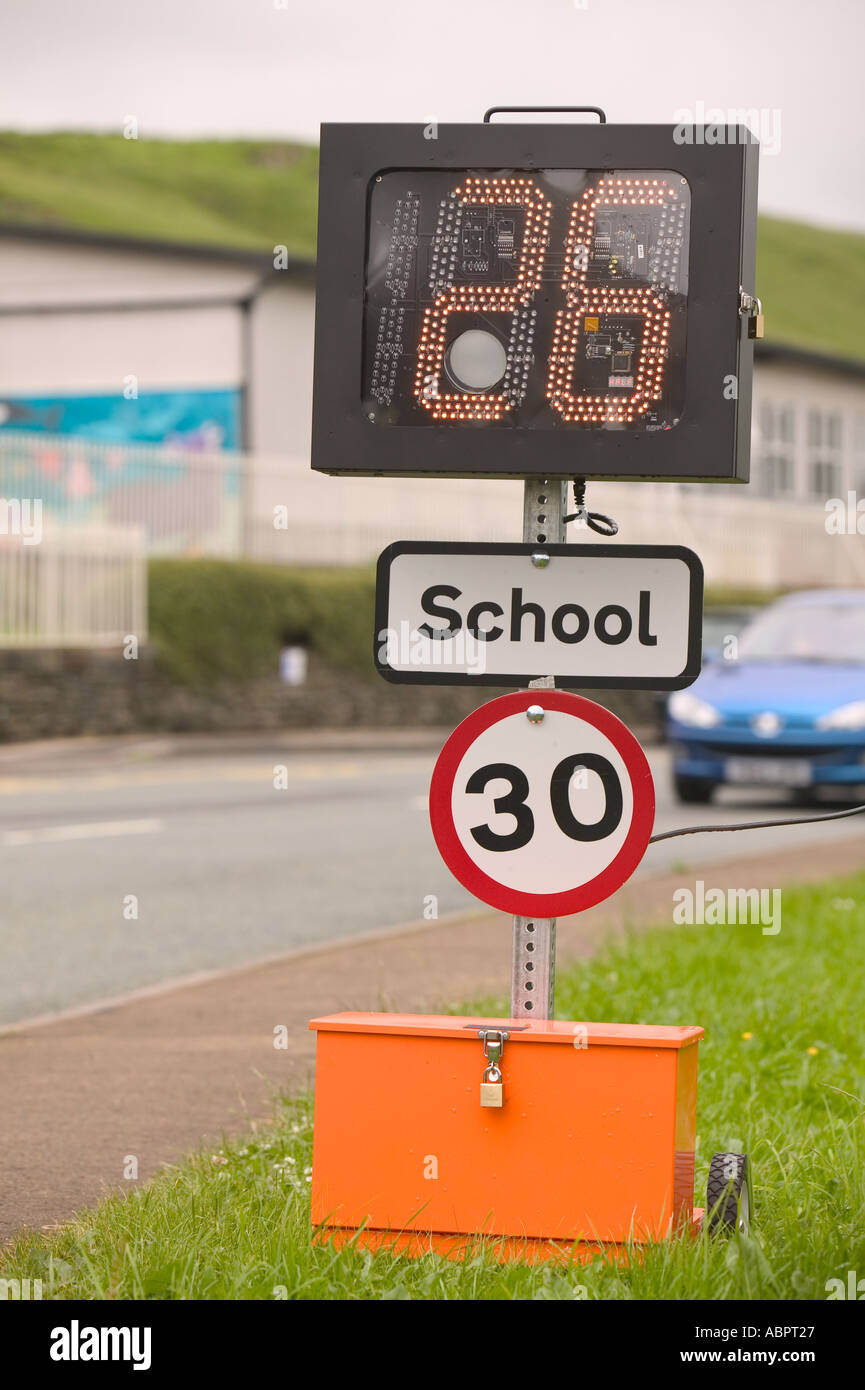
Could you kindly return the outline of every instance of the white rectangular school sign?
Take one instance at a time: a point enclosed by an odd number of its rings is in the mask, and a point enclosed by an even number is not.
[[[397,683],[517,685],[551,674],[562,687],[681,689],[691,683],[700,672],[703,570],[696,554],[678,546],[483,544],[400,541],[388,547],[378,559],[376,601],[375,665],[382,676]]]

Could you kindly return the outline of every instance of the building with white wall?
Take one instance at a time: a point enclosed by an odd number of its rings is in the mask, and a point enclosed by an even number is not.
[[[315,269],[309,262],[251,252],[129,239],[55,229],[29,229],[0,227],[0,497],[30,485],[63,523],[143,526],[150,550],[189,554],[214,553],[306,564],[367,562],[395,536],[504,539],[519,535],[520,484],[482,480],[331,479],[312,474],[309,466]],[[706,555],[708,577],[723,583],[865,582],[861,537],[827,538],[823,525],[825,502],[852,491],[865,500],[865,365],[806,352],[771,339],[757,344],[751,488],[649,485],[593,484],[594,504],[627,520],[623,540],[682,540]],[[278,507],[289,516],[285,528],[273,525]]]
[[[154,242],[65,230],[0,228],[0,428],[67,434],[125,443],[176,442],[203,449],[208,442],[257,454],[305,458],[309,447],[315,269],[310,262],[268,256],[255,252]],[[855,490],[865,497],[865,365],[803,351],[771,340],[757,344],[752,482],[762,496],[806,500]]]
[[[841,496],[852,489],[865,499],[865,365],[773,344],[759,343],[755,376],[753,484],[762,496],[809,501]]]
[[[66,231],[0,229],[0,234],[0,428],[87,437],[120,444],[176,442],[190,449],[221,447],[298,456],[308,451],[312,364],[313,266],[289,259],[276,271],[272,258],[255,253],[141,241]]]

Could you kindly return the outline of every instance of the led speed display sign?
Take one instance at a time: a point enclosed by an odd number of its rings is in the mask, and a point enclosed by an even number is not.
[[[400,126],[326,126],[322,133],[313,466],[328,472],[521,476],[746,478],[753,346],[739,306],[742,287],[753,292],[757,149],[743,129],[725,127],[723,143],[677,143],[674,128],[487,125],[437,128]]]
[[[643,857],[654,823],[654,790],[649,764],[637,740],[612,713],[582,697],[560,691],[538,690],[507,695],[486,704],[465,719],[447,741],[434,769],[430,792],[431,827],[439,850],[454,876],[478,898],[496,908],[519,915],[551,918],[580,911],[610,896],[628,879]]]
[[[538,171],[531,176],[510,169],[499,174],[422,174],[400,170],[377,176],[371,191],[371,238],[364,323],[364,406],[368,418],[415,427],[438,422],[499,422],[510,416],[524,428],[544,431],[568,424],[584,430],[631,427],[643,430],[678,424],[683,409],[690,195],[686,180],[670,171]],[[387,260],[376,253],[381,242],[387,246]],[[435,211],[425,229],[421,218]]]

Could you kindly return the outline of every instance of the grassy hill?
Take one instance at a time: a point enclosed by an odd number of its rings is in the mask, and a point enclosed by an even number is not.
[[[280,243],[298,257],[314,257],[318,155],[314,148],[276,141],[199,141],[125,140],[118,135],[0,133],[0,223],[21,223],[266,251]],[[760,220],[757,287],[767,313],[767,340],[865,362],[865,236],[765,217]]]
[[[865,316],[865,237],[860,233],[830,229],[763,216],[759,222],[756,286],[767,314],[767,340],[812,350],[855,361],[865,362],[865,337],[862,327]]]
[[[87,231],[266,251],[283,243],[293,255],[312,258],[315,252],[318,154],[312,147],[261,141],[182,141],[126,140],[119,136],[82,134],[23,135],[0,132],[0,221],[74,228]]]

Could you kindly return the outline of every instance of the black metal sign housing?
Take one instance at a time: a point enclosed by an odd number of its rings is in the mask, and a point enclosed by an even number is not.
[[[487,124],[426,127],[419,125],[328,125],[322,126],[312,466],[326,473],[419,476],[557,477],[748,481],[753,346],[741,308],[741,291],[754,291],[758,146],[745,127],[696,127],[683,143],[681,127]]]

